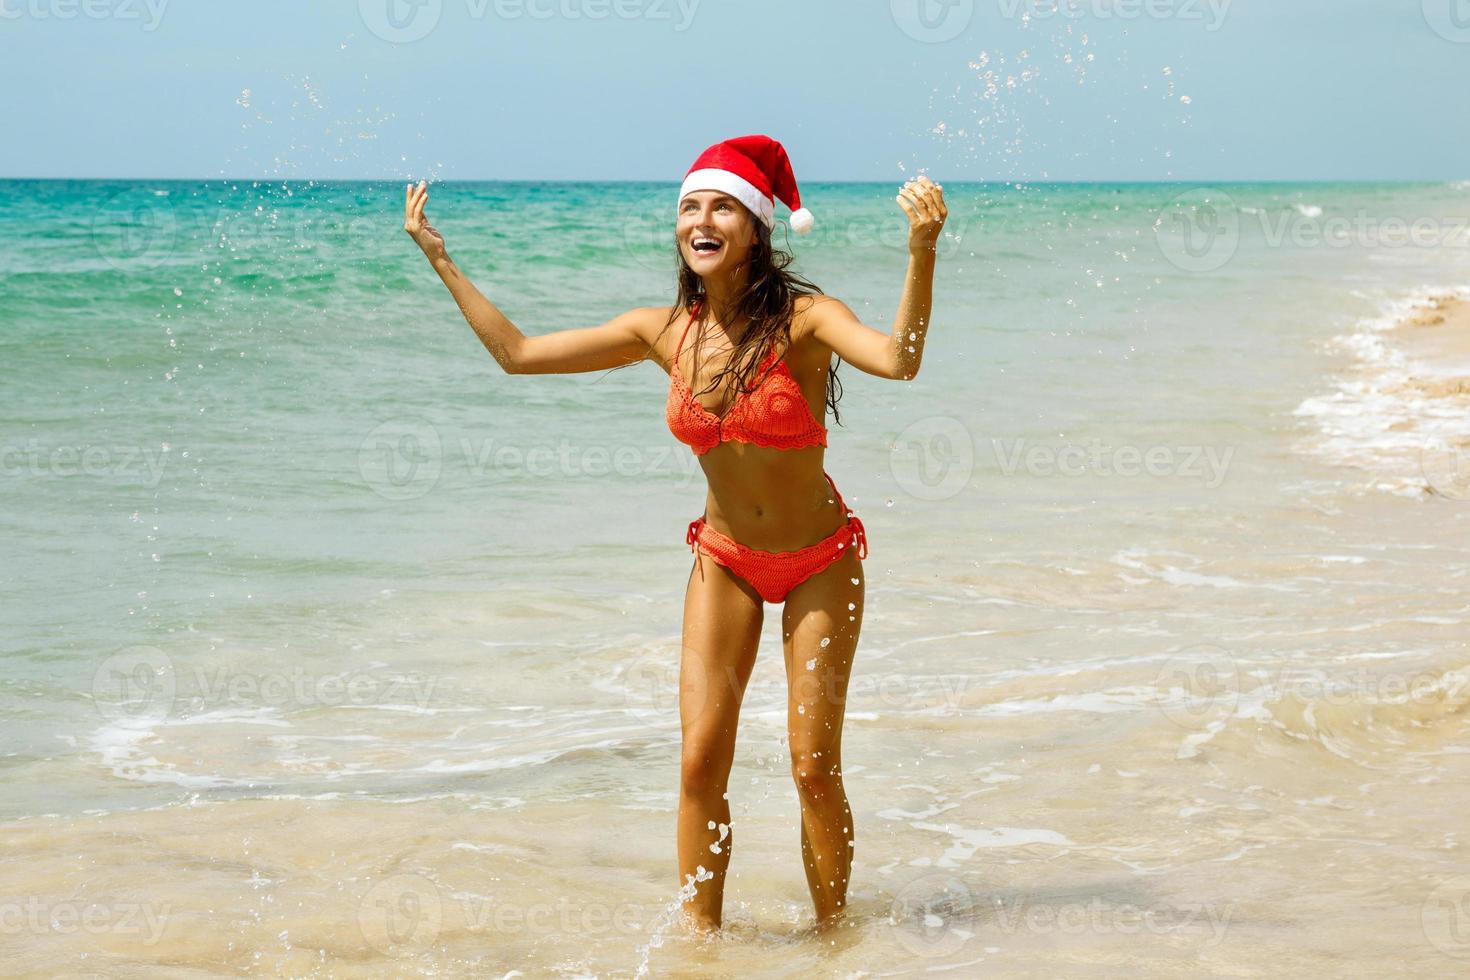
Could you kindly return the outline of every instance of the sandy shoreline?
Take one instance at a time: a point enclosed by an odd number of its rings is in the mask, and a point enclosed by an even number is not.
[[[1332,464],[1354,467],[1370,474],[1364,488],[1412,498],[1470,499],[1470,289],[1437,289],[1400,303],[1380,318],[1362,320],[1353,332],[1334,338],[1334,349],[1352,354],[1355,364],[1336,379],[1335,392],[1306,399],[1296,413],[1314,419],[1319,429],[1306,448]]]
[[[1399,385],[1402,390],[1412,390],[1431,398],[1470,396],[1470,298],[1462,294],[1442,293],[1432,296],[1399,319],[1392,328],[1395,338],[1411,361],[1419,366],[1432,365],[1435,373],[1413,373]]]

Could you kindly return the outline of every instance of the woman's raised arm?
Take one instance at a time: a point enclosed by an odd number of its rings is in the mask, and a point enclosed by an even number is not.
[[[608,369],[645,359],[652,350],[652,340],[662,323],[660,310],[651,307],[631,310],[599,326],[558,331],[528,338],[501,311],[470,282],[448,255],[442,235],[425,219],[424,208],[429,194],[424,181],[406,188],[404,230],[414,239],[450,291],[465,318],[487,350],[507,374],[575,373]]]
[[[847,305],[831,297],[817,297],[807,313],[812,335],[844,360],[866,373],[892,380],[912,380],[919,370],[930,321],[937,238],[948,215],[941,188],[924,176],[904,184],[897,201],[910,219],[909,246],[910,258],[893,330],[887,334],[862,324]]]

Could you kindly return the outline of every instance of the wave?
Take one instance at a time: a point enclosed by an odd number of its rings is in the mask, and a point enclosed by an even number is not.
[[[1462,287],[1424,288],[1386,303],[1378,315],[1359,320],[1354,331],[1333,337],[1329,347],[1352,358],[1347,370],[1335,380],[1333,390],[1301,400],[1293,414],[1314,428],[1295,446],[1298,451],[1333,465],[1352,467],[1369,472],[1374,489],[1405,497],[1448,496],[1461,499],[1470,495],[1470,360],[1456,365],[1449,351],[1457,342],[1466,353],[1470,348],[1470,312],[1461,305],[1470,299],[1470,289]]]
[[[1271,729],[1265,736],[1315,745],[1345,760],[1372,767],[1378,762],[1400,769],[1408,752],[1435,752],[1462,739],[1464,723],[1470,720],[1470,663],[1447,669],[1366,677],[1355,673],[1337,677],[1324,670],[1297,670],[1254,689],[1236,693],[1210,723],[1181,741],[1177,758],[1191,758],[1222,737],[1243,739],[1245,751],[1260,751],[1262,732],[1257,722]],[[1231,729],[1234,722],[1251,723]]]

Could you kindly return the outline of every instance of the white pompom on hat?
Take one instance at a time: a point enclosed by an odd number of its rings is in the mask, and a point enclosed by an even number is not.
[[[752,211],[769,230],[774,227],[775,198],[791,208],[790,227],[797,235],[809,234],[814,224],[813,213],[801,205],[799,191],[791,165],[783,146],[777,141],[765,135],[747,135],[726,140],[711,146],[702,152],[686,174],[679,193],[680,202],[690,191],[715,190],[730,194]]]

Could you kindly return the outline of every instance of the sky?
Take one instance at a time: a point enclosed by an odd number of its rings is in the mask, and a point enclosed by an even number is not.
[[[702,148],[727,136],[764,132],[785,143],[800,180],[900,180],[922,170],[950,180],[1454,180],[1470,178],[1470,134],[1461,109],[1470,86],[1470,0],[250,0],[0,0],[0,177],[358,179],[678,180]]]

